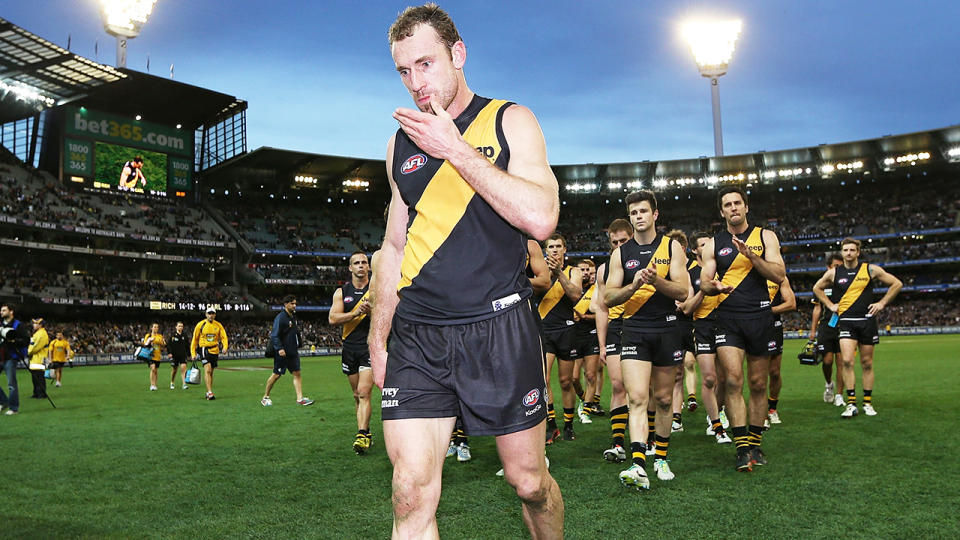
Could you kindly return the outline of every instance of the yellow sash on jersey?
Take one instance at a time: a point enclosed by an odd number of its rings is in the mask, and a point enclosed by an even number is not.
[[[564,290],[558,278],[547,292],[541,301],[538,307],[538,311],[541,319],[543,319],[559,302],[563,298],[565,294]],[[564,270],[569,280],[572,267],[568,266]]]
[[[722,283],[736,288],[747,276],[753,268],[752,262],[743,254],[739,253],[723,276]],[[745,242],[748,248],[753,247],[758,247],[761,249],[755,250],[760,257],[764,252],[762,240],[762,228],[756,226]],[[718,301],[718,305],[724,301],[730,294],[722,294],[717,295]]]
[[[862,263],[852,282],[843,295],[838,303],[838,315],[841,315],[857,301],[867,286],[870,282],[868,267],[868,263]]]
[[[344,324],[342,330],[342,339],[346,339],[366,317],[367,313],[365,313],[351,320]],[[362,302],[367,299],[370,292],[369,288],[357,302],[353,309],[357,309]]]
[[[650,284],[643,284],[623,305],[623,317],[628,318],[634,315],[653,295],[656,291],[655,287]],[[646,268],[652,268],[657,260],[662,259],[670,260],[670,246],[671,238],[664,236],[651,258]],[[669,275],[670,264],[661,264],[656,266],[657,274],[660,278],[665,278]]]
[[[767,280],[768,291],[770,298],[771,302],[773,302],[780,288],[780,284]]]
[[[719,298],[716,296],[709,296],[704,294],[701,302],[693,314],[693,319],[701,319],[709,316],[719,303]],[[693,260],[687,270],[691,270],[698,266],[697,260]]]
[[[590,303],[596,287],[596,284],[592,284],[583,295],[580,300],[576,303],[573,310],[582,316],[586,314],[589,310]]]
[[[401,279],[398,285],[398,291],[409,286],[436,251],[446,240],[465,214],[468,205],[476,194],[475,190],[469,185],[448,161],[444,161],[426,187],[415,207],[417,214],[407,232],[407,240],[401,266]],[[496,114],[507,101],[493,99],[481,110],[462,136],[471,146],[484,148],[489,153],[483,154],[494,164],[502,151],[496,132]],[[492,156],[488,151],[493,148]]]

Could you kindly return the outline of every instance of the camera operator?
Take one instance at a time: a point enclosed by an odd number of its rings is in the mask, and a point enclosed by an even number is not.
[[[0,304],[0,363],[7,378],[9,396],[0,389],[0,409],[6,415],[13,415],[18,413],[19,407],[19,399],[16,372],[17,366],[20,361],[26,358],[28,345],[30,338],[25,326],[19,321],[14,318],[14,307],[9,304]]]

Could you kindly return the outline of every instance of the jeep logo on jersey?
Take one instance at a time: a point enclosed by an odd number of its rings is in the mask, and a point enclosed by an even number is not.
[[[538,402],[540,395],[540,391],[535,388],[526,394],[523,399],[523,405],[528,407],[534,405]]]
[[[729,247],[723,247],[718,253],[719,256],[725,256],[730,255],[733,251],[733,249]]]
[[[632,259],[630,260],[629,260],[624,264],[624,268],[628,270],[632,270],[640,266],[640,262],[638,260]]]
[[[401,166],[401,173],[405,175],[412,173],[422,168],[426,164],[427,160],[426,156],[423,154],[417,154],[406,159]]]
[[[654,258],[654,263],[658,265],[669,265],[671,261],[670,259],[664,258]]]
[[[476,147],[476,149],[480,154],[489,159],[494,157],[495,151],[492,146],[485,146],[481,147]]]

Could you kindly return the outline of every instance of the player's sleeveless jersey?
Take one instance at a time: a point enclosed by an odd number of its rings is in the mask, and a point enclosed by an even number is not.
[[[718,314],[748,315],[757,315],[770,312],[770,299],[765,279],[753,266],[749,259],[740,253],[733,243],[731,233],[725,230],[714,235],[714,253],[717,264],[717,276],[724,284],[736,287],[732,293],[718,295],[719,306],[715,309]],[[746,243],[749,249],[762,257],[765,251],[762,235],[763,228],[750,226],[745,232],[737,235],[740,240]]]
[[[538,303],[538,311],[543,323],[543,330],[548,331],[560,330],[574,324],[573,314],[574,310],[574,303],[565,293],[559,278],[555,278],[550,287]],[[568,266],[562,270],[569,280],[572,267]]]
[[[527,253],[527,237],[493,210],[448,162],[429,156],[412,142],[402,130],[398,130],[395,139],[392,173],[402,199],[409,209],[406,240],[398,289],[400,298],[395,315],[411,321],[444,325],[474,322],[495,316],[499,311],[514,307],[531,296],[532,292],[524,270]],[[454,121],[466,141],[500,169],[506,170],[510,157],[510,151],[502,129],[502,113],[513,103],[476,96]]]
[[[588,287],[581,297],[581,299],[575,304],[573,309],[582,316],[588,312],[589,310],[592,299],[596,291],[596,284],[594,283]],[[595,320],[586,320],[582,319],[576,323],[577,329],[577,333],[580,335],[586,335],[596,330],[595,324]]]
[[[136,181],[137,175],[137,170],[133,166],[133,161],[129,161],[124,164],[123,170],[129,168],[131,172],[127,174],[123,180],[123,184],[126,185]]]
[[[768,293],[770,298],[771,304],[771,308],[783,302],[782,296],[780,292],[780,284],[767,280]],[[778,314],[773,315],[774,321],[781,321],[781,316]]]
[[[869,305],[873,302],[873,290],[872,281],[869,275],[869,264],[864,262],[852,269],[848,269],[845,265],[838,266],[835,271],[831,300],[839,305],[837,312],[841,319],[866,319]]]
[[[624,304],[620,304],[615,306],[608,308],[608,320],[620,319],[622,317],[624,309]],[[603,266],[602,279],[603,283],[605,284],[607,280],[609,271],[609,262]]]
[[[361,345],[365,344],[369,330],[370,322],[368,314],[363,314],[349,321],[342,326],[342,337],[343,343]],[[342,299],[345,312],[352,312],[359,307],[361,301],[365,299],[369,300],[369,283],[365,286],[361,288],[356,288],[352,283],[352,281],[348,281],[341,286]]]
[[[719,297],[704,295],[700,304],[694,312],[693,317],[694,320],[706,319],[711,320],[715,318],[714,312],[719,302]],[[700,290],[702,268],[695,259],[688,269],[694,294],[697,294]]]
[[[654,285],[644,284],[623,305],[624,329],[643,330],[661,330],[675,327],[677,318],[675,301],[654,289]],[[669,280],[669,273],[672,254],[672,240],[658,233],[651,244],[639,245],[634,237],[620,246],[620,255],[623,272],[623,284],[628,284],[632,282],[636,273],[647,267],[656,266],[657,273],[661,278]]]

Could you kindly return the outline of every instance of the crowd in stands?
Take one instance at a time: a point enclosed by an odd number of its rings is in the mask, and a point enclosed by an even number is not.
[[[895,299],[893,303],[880,312],[877,317],[880,328],[893,327],[928,326],[955,326],[960,325],[960,293],[936,295],[902,295]],[[798,301],[798,311],[791,312],[782,316],[785,331],[808,332],[811,324],[813,305],[809,299]]]
[[[902,243],[898,245],[871,248],[869,243],[863,246],[861,252],[861,258],[877,264],[882,264],[893,261],[905,261],[946,257],[955,257],[960,256],[960,241],[944,241],[927,243]],[[788,249],[783,252],[784,261],[788,266],[795,265],[825,265],[830,252],[826,251],[801,252],[797,253]]]
[[[345,264],[341,267],[310,265],[278,264],[252,264],[249,266],[266,279],[284,279],[313,280],[317,283],[330,284],[338,284],[350,278],[350,273]]]

